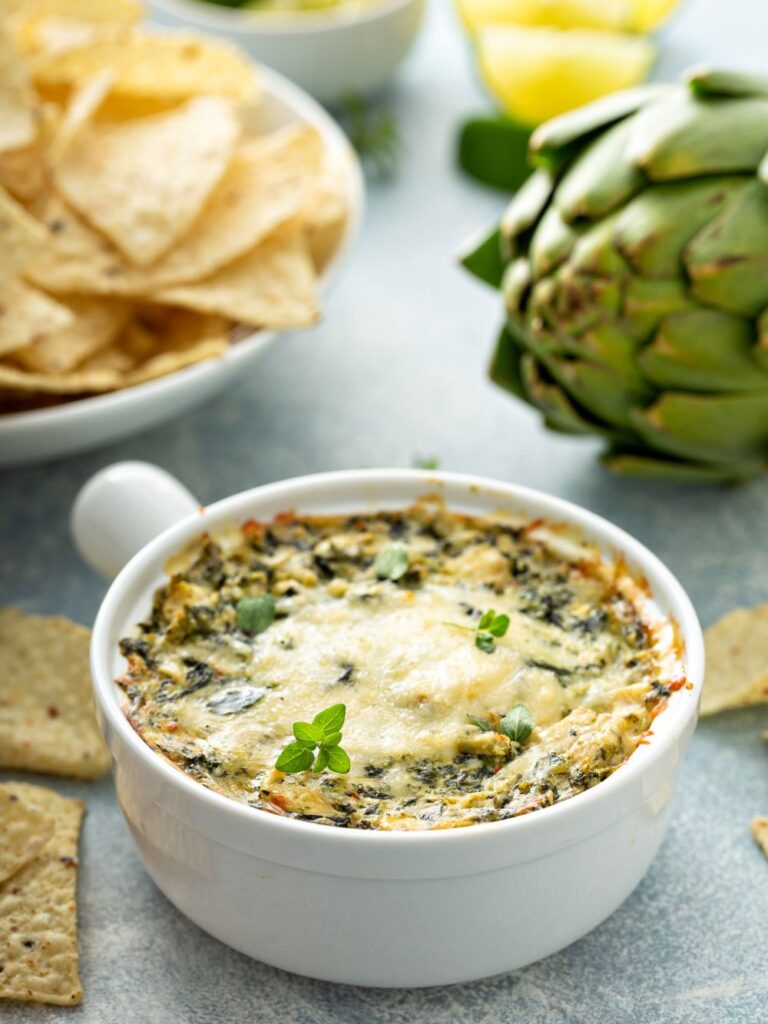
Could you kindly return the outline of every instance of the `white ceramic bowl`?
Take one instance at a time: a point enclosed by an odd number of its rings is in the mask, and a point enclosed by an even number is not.
[[[119,391],[33,411],[0,415],[0,466],[28,463],[75,453],[108,444],[173,418],[217,393],[245,372],[277,335],[271,331],[258,331],[234,343],[221,358],[202,362],[149,382]],[[320,281],[324,292],[335,279],[359,229],[364,203],[364,183],[359,163],[344,134],[334,120],[304,91],[277,73],[262,68],[264,98],[251,125],[254,130],[267,131],[298,122],[309,123],[319,131],[340,173],[345,175],[350,212],[343,224],[318,241],[322,271]]]
[[[247,50],[254,58],[279,71],[298,83],[316,98],[324,102],[339,100],[351,94],[366,94],[381,87],[392,78],[415,41],[426,7],[426,0],[370,0],[362,7],[295,16],[263,13],[226,7],[195,0],[153,0],[154,11],[166,23],[210,32],[228,38]]]
[[[663,838],[680,762],[695,726],[703,669],[703,643],[695,612],[681,586],[655,556],[616,526],[567,502],[525,488],[467,476],[399,470],[363,470],[305,477],[255,488],[202,509],[167,473],[142,463],[122,463],[102,471],[85,486],[73,509],[73,534],[82,553],[95,566],[108,573],[164,525],[188,513],[135,553],[109,589],[94,626],[91,661],[98,717],[113,758],[118,798],[148,872],[168,898],[198,925],[240,951],[281,968],[330,981],[379,986],[424,986],[466,981],[520,967],[552,953],[584,935],[614,911],[642,879]],[[154,754],[126,721],[114,678],[125,668],[117,643],[147,612],[166,558],[205,530],[255,517],[264,520],[287,508],[312,514],[401,507],[437,489],[456,510],[485,515],[504,507],[573,524],[607,553],[620,553],[647,578],[657,609],[676,618],[685,644],[685,668],[692,687],[671,695],[668,709],[655,720],[653,737],[607,780],[570,800],[519,818],[454,830],[408,833],[342,830],[270,815],[208,790]]]

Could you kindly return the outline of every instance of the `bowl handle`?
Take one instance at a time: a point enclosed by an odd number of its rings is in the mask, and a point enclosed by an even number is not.
[[[102,576],[112,579],[143,546],[170,526],[200,509],[200,504],[176,478],[160,467],[142,461],[128,461],[113,464],[96,473],[80,490],[72,507],[70,527],[75,546],[86,562]]]

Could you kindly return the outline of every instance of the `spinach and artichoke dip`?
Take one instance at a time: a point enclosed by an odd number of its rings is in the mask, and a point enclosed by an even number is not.
[[[261,810],[340,827],[389,830],[439,829],[507,819],[562,801],[603,781],[644,741],[671,691],[683,685],[680,643],[675,625],[648,612],[647,592],[620,561],[612,564],[562,526],[506,516],[479,518],[452,513],[437,499],[426,498],[407,510],[338,517],[280,515],[267,524],[253,520],[198,541],[168,563],[169,580],[155,592],[151,614],[120,647],[129,665],[119,682],[127,695],[126,715],[147,744],[204,786]]]

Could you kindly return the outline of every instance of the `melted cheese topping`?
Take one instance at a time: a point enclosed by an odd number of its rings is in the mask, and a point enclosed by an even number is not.
[[[215,539],[204,538],[169,564],[170,581],[156,593],[151,617],[121,646],[130,666],[120,682],[130,698],[129,717],[148,743],[203,784],[263,809],[339,826],[391,829],[450,827],[509,817],[572,795],[606,778],[635,748],[681,667],[660,642],[662,624],[647,622],[641,590],[624,572],[601,561],[595,551],[544,525],[472,518],[450,514],[438,503],[426,501],[406,511],[345,518],[280,517],[273,524],[248,523]],[[287,776],[273,768],[278,755],[293,738],[291,726],[338,702],[347,706],[342,745],[352,760],[349,774],[301,772]],[[237,627],[237,602],[269,591],[276,598],[277,618],[263,633],[248,636]],[[399,581],[379,580],[373,567],[377,555],[395,541],[408,548],[408,571]],[[490,608],[510,618],[509,628],[490,654],[474,644],[479,617]],[[514,705],[525,704],[536,725],[523,744],[506,737],[499,719]]]

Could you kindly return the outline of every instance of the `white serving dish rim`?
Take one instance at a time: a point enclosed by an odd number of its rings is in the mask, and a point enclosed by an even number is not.
[[[165,10],[179,18],[189,17],[191,23],[213,31],[229,31],[238,30],[254,36],[319,34],[345,28],[354,25],[370,23],[394,13],[412,4],[415,0],[371,0],[363,6],[318,13],[294,15],[234,8],[208,3],[204,0],[155,0],[158,10]]]
[[[254,829],[272,831],[274,840],[319,844],[327,851],[383,847],[428,851],[468,849],[483,837],[528,834],[529,840],[539,830],[549,829],[556,820],[564,822],[609,799],[667,756],[696,713],[703,678],[704,656],[701,629],[689,597],[668,568],[648,549],[620,527],[564,499],[529,488],[465,474],[383,469],[379,470],[348,470],[297,477],[245,490],[206,507],[167,529],[139,551],[115,578],[98,612],[92,635],[91,664],[97,703],[118,735],[146,767],[206,809]],[[336,828],[279,816],[248,806],[204,787],[156,754],[133,729],[125,717],[111,671],[110,632],[128,592],[136,591],[135,580],[152,568],[157,579],[167,558],[208,527],[247,518],[250,506],[274,501],[286,493],[286,508],[295,507],[298,491],[307,490],[308,505],[300,511],[311,513],[314,504],[334,504],[321,497],[323,488],[354,484],[359,491],[359,502],[337,500],[338,506],[391,507],[366,495],[366,487],[403,486],[421,483],[424,494],[457,487],[519,509],[545,505],[548,511],[536,511],[554,521],[575,524],[605,552],[625,555],[628,564],[656,582],[650,586],[663,605],[675,606],[674,616],[685,644],[683,659],[690,686],[672,694],[665,712],[654,720],[652,743],[638,747],[621,767],[597,785],[562,802],[519,817],[457,829],[404,832]],[[217,841],[228,846],[227,836],[216,835]],[[448,498],[449,508],[460,503]]]
[[[171,388],[175,389],[206,375],[224,363],[235,364],[248,360],[256,350],[272,343],[281,333],[273,330],[258,330],[229,345],[222,356],[202,361],[147,382],[109,392],[77,399],[51,407],[4,414],[0,415],[0,444],[6,436],[9,442],[16,432],[36,428],[54,428],[61,423],[78,418],[85,419],[109,409],[118,414],[122,407],[149,400],[161,401],[163,392]],[[319,276],[321,290],[325,292],[336,278],[357,237],[365,207],[365,187],[360,163],[345,134],[328,112],[304,90],[279,72],[253,61],[259,72],[266,91],[283,101],[295,111],[298,120],[318,125],[324,140],[333,151],[342,152],[347,156],[349,168],[350,203],[343,231],[336,249]]]

